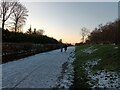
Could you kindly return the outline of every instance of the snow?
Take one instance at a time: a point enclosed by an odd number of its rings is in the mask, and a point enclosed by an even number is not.
[[[83,66],[84,69],[85,67],[85,70],[87,73],[89,79],[91,79],[91,80],[87,82],[91,85],[92,85],[92,88],[97,88],[95,87],[100,88],[116,88],[120,89],[120,81],[119,83],[120,79],[120,76],[119,78],[120,74],[120,73],[118,73],[110,71],[103,70],[99,70],[95,73],[92,72],[92,67],[98,64],[98,62],[102,59],[97,59],[99,60],[90,61],[86,62]]]
[[[62,65],[66,62],[68,62],[68,58],[71,53],[72,52],[73,52],[75,48],[73,47],[69,47],[66,53],[64,52],[60,52],[60,50],[56,50],[44,53],[36,54],[36,55],[25,58],[15,61],[10,62],[3,64],[2,65],[2,88],[50,88],[55,87],[57,82],[58,82],[58,77],[62,76],[61,75],[62,69]]]
[[[115,48],[114,46],[114,49],[118,49],[117,45]]]
[[[101,59],[96,59],[98,58],[91,60],[86,60],[88,61],[83,64],[83,69],[84,67],[86,74],[87,72],[87,76],[90,80],[89,79],[88,84],[92,86],[93,90],[95,88],[109,88],[116,89],[114,88],[120,89],[120,79],[119,75],[120,77],[120,73],[114,72],[113,71],[99,70],[95,72],[93,72],[92,68],[99,63],[100,60],[101,62]],[[92,47],[88,47],[87,49],[82,50],[84,53],[91,54],[95,51],[98,50]],[[115,47],[116,50],[118,47]]]
[[[2,65],[0,65],[0,90],[2,89]]]
[[[60,88],[68,88],[72,85],[73,85],[74,71],[73,63],[75,59],[74,54],[75,56],[74,50],[72,53],[71,51],[69,58],[68,56],[68,60],[63,64],[63,69],[62,76],[60,76],[60,78],[57,83],[57,86]],[[65,65],[67,66],[64,66]],[[65,69],[65,67],[66,67],[66,68]]]
[[[88,54],[91,54],[97,50],[98,49],[93,49],[92,45],[91,47],[85,48],[87,49],[81,50],[81,51]]]
[[[95,77],[91,77],[92,79],[93,80],[99,82],[97,84],[92,87],[96,87],[97,85],[97,87],[106,88],[116,88],[120,89],[120,81],[119,83],[120,79],[118,74],[114,72],[109,72],[111,71],[108,72],[104,70],[101,70],[97,71],[97,73],[93,76]]]

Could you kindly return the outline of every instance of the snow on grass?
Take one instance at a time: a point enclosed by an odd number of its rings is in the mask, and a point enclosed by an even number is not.
[[[118,74],[114,72],[108,72],[104,70],[100,70],[98,71],[94,74],[93,75],[91,78],[93,80],[97,82],[93,87],[107,88],[116,88],[120,89],[120,82],[119,81],[120,79]]]
[[[114,49],[118,49],[117,45],[115,48],[114,46]]]
[[[83,50],[80,50],[85,53],[90,54],[96,51],[98,49],[93,49],[93,47],[92,46],[87,48]]]
[[[113,72],[111,71],[99,70],[95,73],[93,73],[92,68],[94,66],[98,64],[98,62],[102,59],[97,59],[99,60],[90,61],[86,62],[83,66],[83,68],[85,68],[86,73],[87,71],[88,78],[91,80],[87,82],[93,87],[91,88],[116,88],[120,89],[120,81],[119,83],[120,79],[120,76],[119,78],[120,74],[120,73]]]
[[[73,63],[74,59],[75,60],[74,56],[74,52],[75,51],[71,52],[68,58],[67,62],[64,63],[62,69],[63,67],[62,73],[61,71],[62,74],[59,79],[57,83],[57,86],[60,88],[70,88],[71,85],[73,85],[74,72]]]

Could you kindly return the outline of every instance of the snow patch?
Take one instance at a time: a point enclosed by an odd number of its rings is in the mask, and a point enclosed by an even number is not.
[[[117,45],[115,48],[114,46],[114,49],[118,49]]]
[[[92,67],[98,64],[98,62],[102,59],[100,59],[93,61],[89,61],[84,64],[83,67],[83,69],[84,67],[89,79],[91,80],[87,82],[93,87],[91,88],[115,88],[120,89],[120,81],[119,83],[120,79],[120,76],[119,78],[120,74],[120,73],[113,72],[109,71],[109,72],[104,70],[100,70],[95,73],[92,72]]]
[[[98,49],[94,49],[92,46],[87,48],[83,50],[80,50],[85,53],[90,54],[96,51]]]
[[[97,87],[104,88],[116,88],[120,89],[120,82],[119,81],[120,79],[118,74],[114,72],[108,72],[104,70],[100,70],[98,71],[96,72],[98,73],[92,74],[94,75],[90,78],[93,80],[97,82],[93,87],[93,88]]]
[[[71,85],[73,85],[74,72],[73,61],[75,60],[74,56],[74,52],[75,51],[71,52],[69,57],[68,58],[67,63],[66,61],[63,65],[63,68],[62,75],[57,83],[58,88],[70,88]],[[65,65],[66,65],[66,66],[65,67]]]

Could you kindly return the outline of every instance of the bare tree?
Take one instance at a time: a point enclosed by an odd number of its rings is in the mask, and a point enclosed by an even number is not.
[[[17,5],[15,7],[14,11],[12,15],[11,20],[13,20],[13,23],[12,21],[14,28],[15,32],[17,32],[25,23],[26,18],[28,15],[28,11],[25,6],[24,7],[21,3],[17,3]]]
[[[16,5],[17,2],[13,2],[13,0],[8,0],[10,1],[6,0],[2,0],[0,4],[0,14],[1,12],[0,16],[2,20],[2,30],[4,30],[5,24],[5,23],[9,18],[14,11],[14,9]]]
[[[82,40],[83,44],[85,42],[85,38],[88,34],[89,32],[87,28],[83,27],[81,30]]]

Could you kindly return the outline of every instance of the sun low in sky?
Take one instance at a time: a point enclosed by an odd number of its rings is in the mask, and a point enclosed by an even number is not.
[[[30,26],[31,24],[32,29],[36,28],[37,29],[44,29],[45,31],[45,35],[56,38],[57,40],[61,39],[64,41],[62,42],[73,43],[80,42],[81,38],[80,32],[82,27],[86,27],[87,28],[91,31],[100,24],[105,24],[108,22],[116,20],[118,17],[118,3],[116,2],[22,2],[26,7],[29,11],[29,15],[27,19],[26,24],[24,27],[24,32],[26,32]]]

